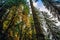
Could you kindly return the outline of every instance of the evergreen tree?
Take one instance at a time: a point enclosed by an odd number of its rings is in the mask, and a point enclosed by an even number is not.
[[[60,3],[59,0],[55,1],[56,0],[41,0],[48,10],[50,10],[50,11],[54,16],[55,17],[59,18],[57,19],[60,20],[60,11],[59,6],[56,6]]]
[[[49,18],[49,15],[45,12],[42,13],[44,17],[44,19],[46,21],[46,24],[48,28],[47,29],[49,29],[47,30],[50,33],[52,34],[52,40],[60,40],[60,30],[59,27],[56,24],[57,22],[53,20],[52,20]],[[49,30],[49,31],[48,30]]]

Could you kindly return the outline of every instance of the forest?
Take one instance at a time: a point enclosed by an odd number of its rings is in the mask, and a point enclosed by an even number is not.
[[[0,40],[60,40],[60,0],[0,0]]]

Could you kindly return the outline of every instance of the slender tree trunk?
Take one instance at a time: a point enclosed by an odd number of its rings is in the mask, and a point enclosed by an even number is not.
[[[34,8],[32,0],[30,0],[30,3],[32,11],[34,23],[36,31],[36,34],[37,40],[45,40],[44,35],[42,29],[40,25],[40,23],[38,19],[35,11]]]

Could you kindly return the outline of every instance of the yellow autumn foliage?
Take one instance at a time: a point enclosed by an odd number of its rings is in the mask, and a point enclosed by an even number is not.
[[[9,21],[4,21],[3,25],[3,29],[6,30],[8,26]]]

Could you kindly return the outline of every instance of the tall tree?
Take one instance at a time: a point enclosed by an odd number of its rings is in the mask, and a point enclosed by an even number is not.
[[[19,6],[20,4],[26,4],[26,0],[18,0],[16,1],[16,0],[2,0],[2,2],[0,6],[0,10],[1,11],[0,14],[1,14],[1,19],[2,21],[0,21],[1,23],[0,25],[1,25],[0,30],[1,30],[1,34],[0,34],[2,38],[1,38],[1,40],[4,40],[7,39],[6,37],[9,36],[7,35],[8,34],[8,31],[13,25],[15,23],[13,21],[15,17],[17,15],[15,14],[16,13],[15,10],[18,10],[16,9],[17,8],[17,6]],[[9,9],[10,10],[10,12],[7,9]],[[3,30],[1,30],[2,28]],[[16,6],[14,7],[14,6]],[[18,4],[18,5],[17,5]],[[15,7],[16,7],[16,8]],[[11,9],[11,10],[10,9]],[[13,11],[13,12],[12,11]],[[3,32],[3,33],[2,33]],[[2,35],[1,34],[2,34]]]
[[[55,17],[59,18],[57,19],[60,20],[60,8],[59,10],[60,6],[56,6],[59,5],[60,1],[59,3],[59,0],[41,0],[48,10],[50,10],[50,11],[54,16]]]
[[[45,40],[42,28],[41,27],[38,19],[34,8],[32,0],[30,0],[30,4],[31,6],[32,12],[34,23],[34,25],[36,30],[36,34],[37,40]]]

